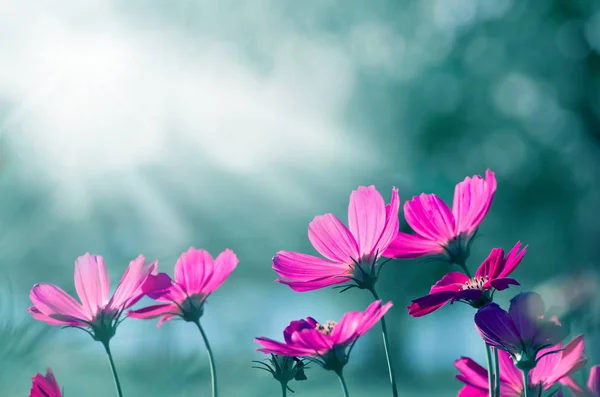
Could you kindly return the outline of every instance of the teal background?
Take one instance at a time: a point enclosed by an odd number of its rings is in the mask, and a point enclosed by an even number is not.
[[[574,335],[584,331],[590,364],[600,363],[598,272],[600,229],[600,2],[588,0],[530,2],[509,0],[239,1],[10,1],[0,2],[0,396],[27,396],[32,376],[51,365],[67,397],[114,396],[111,375],[101,346],[79,330],[63,330],[33,321],[27,314],[29,290],[35,282],[53,282],[73,294],[73,261],[86,252],[104,255],[114,287],[131,259],[141,253],[171,274],[178,255],[192,245],[215,254],[231,247],[241,260],[237,270],[209,300],[202,321],[214,347],[222,396],[278,396],[278,384],[265,373],[250,368],[252,360],[263,358],[252,339],[257,335],[279,338],[288,321],[307,316],[338,320],[346,310],[363,310],[372,300],[366,291],[295,293],[275,282],[270,259],[279,249],[312,253],[306,229],[313,216],[331,212],[345,221],[349,194],[356,186],[374,184],[388,201],[392,186],[398,186],[402,203],[421,192],[434,192],[451,203],[454,185],[468,176],[495,170],[499,185],[492,209],[480,229],[468,266],[474,270],[494,246],[509,249],[519,240],[530,247],[515,276],[523,285],[495,295],[504,306],[517,291],[536,290],[568,320]],[[388,263],[379,282],[380,296],[395,303],[388,316],[393,353],[402,396],[449,396],[460,390],[452,363],[463,354],[483,362],[483,345],[472,325],[473,309],[455,304],[424,318],[412,319],[404,308],[450,269],[445,263],[414,260]],[[126,396],[209,396],[210,388],[208,364],[200,337],[192,325],[175,321],[157,329],[154,321],[126,320],[111,343]],[[346,371],[351,396],[391,396],[379,331],[376,327],[358,342]],[[327,396],[342,395],[334,375],[313,367],[306,382],[290,384],[298,395]],[[401,230],[410,230],[401,215]]]

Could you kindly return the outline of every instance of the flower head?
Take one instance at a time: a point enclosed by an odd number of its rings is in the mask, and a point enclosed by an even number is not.
[[[415,258],[428,255],[445,254],[450,262],[457,263],[464,263],[469,254],[469,246],[472,238],[477,229],[484,219],[492,203],[496,187],[496,180],[493,172],[486,170],[486,180],[479,176],[468,177],[462,182],[456,185],[452,210],[436,194],[422,194],[405,203],[404,212],[406,221],[417,234],[398,233],[383,255],[392,258]]]
[[[478,310],[475,316],[476,327],[486,343],[510,354],[519,369],[532,369],[540,359],[537,354],[542,350],[559,343],[565,338],[568,332],[555,318],[549,318],[544,315],[545,309],[540,295],[532,292],[518,294],[511,300],[509,312],[504,311],[496,303],[491,303]]]
[[[458,301],[464,301],[477,309],[491,302],[494,290],[504,290],[511,285],[519,285],[517,281],[508,277],[520,263],[526,251],[527,246],[522,249],[519,241],[505,257],[503,249],[495,247],[485,261],[481,264],[473,278],[459,272],[449,272],[431,288],[429,295],[416,299],[408,307],[410,316],[418,317],[428,314],[440,308],[449,302]]]
[[[560,344],[541,350],[543,356],[536,367],[529,372],[529,388],[537,392],[550,389],[555,384],[584,366],[588,359],[583,355],[584,349],[584,340],[582,334],[564,346]],[[457,396],[462,397],[488,397],[488,373],[484,368],[469,358],[463,357],[454,363],[460,373],[456,378],[466,384]],[[504,351],[498,351],[500,371],[500,383],[501,397],[523,397],[524,386],[521,372],[515,365],[509,354]],[[546,354],[554,351],[561,351],[556,354]],[[535,392],[529,395],[540,395]]]
[[[372,288],[382,267],[376,263],[391,242],[399,227],[398,212],[400,203],[397,189],[393,188],[390,204],[386,205],[382,196],[373,186],[366,187],[362,186],[351,193],[348,211],[348,228],[336,216],[331,213],[315,217],[309,226],[308,237],[314,247],[325,259],[301,253],[280,250],[273,259],[273,268],[281,278],[278,282],[289,285],[294,291],[303,292],[317,289],[354,280],[359,288]]]
[[[174,282],[166,273],[161,273],[155,276],[151,276],[144,286],[144,291],[148,296],[165,304],[154,305],[127,313],[129,317],[141,319],[161,318],[157,325],[161,325],[175,316],[179,316],[186,321],[197,322],[202,315],[206,298],[219,288],[238,264],[238,259],[232,250],[227,249],[218,255],[215,260],[206,250],[191,248],[181,255],[175,265],[175,278]]]
[[[32,378],[32,387],[30,393],[30,397],[62,397],[61,391],[58,385],[51,368],[48,368],[45,376],[39,373]]]
[[[391,301],[382,305],[380,299],[369,305],[364,312],[347,312],[339,322],[329,321],[323,324],[319,323],[311,317],[302,320],[292,321],[284,331],[284,342],[275,341],[265,337],[256,338],[255,341],[263,346],[257,350],[267,354],[276,354],[285,356],[310,357],[326,369],[339,372],[347,362],[350,352],[347,348],[355,343],[357,339],[365,333],[379,321],[392,305]]]
[[[561,379],[560,382],[564,385],[568,387],[572,394],[576,397],[600,397],[600,365],[596,365],[591,368],[587,384],[587,390],[578,385],[570,376]]]
[[[144,257],[140,255],[130,263],[114,293],[109,300],[110,280],[104,263],[104,259],[100,256],[87,254],[76,259],[75,266],[75,287],[81,303],[77,301],[60,288],[51,284],[36,284],[31,291],[30,296],[33,306],[28,309],[34,319],[53,325],[71,326],[84,329],[96,340],[107,343],[114,335],[123,311],[133,305],[144,295],[142,287],[148,276],[156,271],[157,263],[146,264]]]

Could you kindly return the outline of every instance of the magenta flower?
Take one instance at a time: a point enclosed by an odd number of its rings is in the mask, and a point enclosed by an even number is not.
[[[494,290],[503,290],[512,285],[520,285],[517,281],[508,277],[520,263],[526,251],[527,245],[521,251],[521,244],[519,241],[504,258],[504,251],[500,248],[494,248],[490,254],[480,266],[472,279],[460,272],[449,272],[431,288],[429,295],[416,299],[408,307],[410,316],[418,317],[428,314],[440,308],[449,302],[462,301],[474,307],[479,308],[492,301]]]
[[[542,350],[559,343],[565,338],[568,332],[555,318],[544,317],[545,307],[540,295],[532,292],[526,292],[516,296],[511,300],[509,312],[504,311],[496,303],[491,303],[479,309],[475,316],[475,324],[480,334],[487,344],[510,353],[518,369],[525,370],[534,368],[541,357],[537,354]]]
[[[549,389],[558,382],[580,369],[586,364],[587,359],[584,355],[584,337],[580,335],[564,346],[560,344],[546,348],[540,352],[542,356],[537,366],[529,372],[529,395],[539,396],[541,392]],[[469,358],[463,357],[454,363],[460,373],[456,377],[466,385],[458,392],[458,397],[488,397],[488,371]],[[509,354],[504,351],[498,351],[500,371],[500,393],[502,397],[523,397],[524,387],[522,373],[514,364]],[[556,354],[548,354],[555,351],[561,351]]]
[[[596,365],[591,368],[587,384],[587,390],[584,389],[575,382],[573,380],[570,376],[561,379],[560,382],[564,385],[568,387],[572,394],[576,397],[600,397],[600,365]]]
[[[330,213],[315,217],[308,227],[308,237],[314,247],[325,259],[301,253],[280,250],[273,259],[273,268],[281,278],[278,282],[289,285],[292,290],[300,292],[313,290],[354,280],[359,288],[373,288],[381,267],[376,262],[391,242],[399,227],[398,212],[400,203],[397,189],[393,188],[390,204],[386,205],[383,198],[374,186],[361,187],[351,193],[348,214],[348,228],[334,215]]]
[[[62,394],[58,384],[55,378],[51,368],[48,368],[45,376],[39,373],[32,378],[32,387],[30,393],[30,397],[62,397]]]
[[[29,311],[34,319],[45,322],[50,325],[56,325],[76,327],[87,331],[94,339],[106,344],[114,335],[122,313],[138,301],[143,295],[142,286],[150,274],[156,271],[157,263],[146,264],[144,257],[140,255],[130,263],[114,293],[109,300],[110,280],[102,256],[86,254],[75,261],[75,287],[81,303],[77,301],[56,285],[48,284],[37,284],[31,289],[30,297],[33,304]]]
[[[380,320],[392,305],[391,301],[382,305],[380,299],[369,305],[364,312],[347,312],[339,322],[328,321],[324,324],[320,324],[313,317],[308,317],[304,320],[293,321],[283,330],[284,342],[280,342],[264,337],[259,337],[254,340],[263,346],[257,350],[267,354],[275,354],[284,356],[309,357],[326,369],[340,373],[348,360],[351,348],[358,338],[364,334]]]
[[[470,242],[477,229],[484,219],[492,203],[496,187],[496,180],[493,172],[486,170],[486,180],[479,176],[468,177],[456,186],[452,210],[435,194],[422,194],[403,204],[406,221],[417,234],[410,234],[399,232],[382,256],[393,258],[415,258],[428,255],[445,254],[450,262],[463,265],[469,253]]]
[[[218,255],[215,260],[206,250],[191,248],[181,255],[175,265],[175,280],[173,281],[167,274],[163,273],[151,277],[145,285],[144,290],[148,296],[165,304],[155,305],[129,312],[127,316],[140,319],[149,319],[162,317],[156,326],[160,326],[166,321],[171,320],[174,316],[178,316],[187,321],[198,322],[203,313],[205,300],[212,293],[218,289],[238,264],[238,260],[234,252],[228,249]]]

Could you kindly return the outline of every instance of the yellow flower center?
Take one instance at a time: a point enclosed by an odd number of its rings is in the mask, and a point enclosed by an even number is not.
[[[337,322],[330,320],[329,320],[323,325],[319,323],[316,324],[315,329],[321,333],[326,335],[330,335],[332,332]]]

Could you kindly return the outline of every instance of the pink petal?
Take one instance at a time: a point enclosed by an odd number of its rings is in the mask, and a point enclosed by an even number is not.
[[[589,378],[587,385],[588,389],[595,395],[593,396],[600,396],[600,365],[596,365],[591,368]]]
[[[331,334],[331,337],[334,341],[334,345],[344,345],[349,341],[353,341],[357,336],[357,331],[360,326],[363,319],[364,313],[359,311],[345,313],[342,318],[335,326]]]
[[[47,317],[53,317],[56,315],[68,316],[69,319],[61,322],[81,322],[80,320],[91,322],[93,318],[85,312],[82,306],[64,291],[55,285],[47,284],[35,284],[30,293],[30,298],[38,313],[42,314]],[[56,325],[49,322],[50,325]]]
[[[484,288],[488,288],[492,287],[499,291],[507,289],[510,285],[520,285],[517,281],[511,278],[499,278],[494,280],[488,281],[488,283],[484,284]]]
[[[564,350],[561,352],[545,356],[539,360],[538,365],[543,364],[542,360],[548,360],[547,371],[541,371],[540,379],[549,387],[565,376],[569,376],[579,370],[587,363],[587,359],[584,355],[584,339],[583,335],[579,335],[564,346]],[[550,348],[540,352],[540,356],[546,352],[556,350],[556,348]],[[558,345],[557,348],[563,347]]]
[[[348,211],[348,218],[349,228],[358,246],[359,254],[357,260],[364,257],[370,257],[373,252],[375,247],[379,240],[386,225],[386,211],[384,199],[372,184],[371,186],[367,187],[362,186],[351,193]]]
[[[408,307],[407,305],[408,310],[408,314],[413,317],[421,317],[431,313],[446,305],[450,300],[446,300],[436,305],[422,306],[417,303],[411,303]]]
[[[203,293],[209,294],[217,290],[234,270],[239,262],[238,258],[232,250],[227,249],[218,255],[214,262],[214,273],[202,290]]]
[[[381,257],[382,255],[394,239],[398,232],[399,226],[398,212],[399,212],[400,201],[397,188],[393,188],[390,204],[386,205],[386,224],[377,243],[374,247],[371,254],[373,255],[376,253]]]
[[[358,336],[362,336],[380,320],[387,312],[393,305],[391,301],[381,306],[381,299],[370,304],[365,311],[359,327],[357,328],[356,332]]]
[[[342,263],[351,264],[353,259],[357,261],[360,259],[357,243],[351,233],[341,221],[332,214],[326,214],[321,216],[316,216],[309,225],[308,234],[309,239],[316,250],[325,257],[335,262]]]
[[[104,263],[102,256],[86,254],[77,258],[75,262],[75,269],[74,278],[76,290],[85,311],[92,317],[96,315],[99,310],[103,309],[108,302],[110,287],[110,283],[109,276]]]
[[[173,316],[182,314],[176,305],[172,304],[161,304],[149,306],[138,310],[128,312],[126,316],[137,319],[151,319],[163,316],[159,322],[158,321],[157,327],[160,327],[164,321],[169,321]]]
[[[332,337],[324,334],[314,329],[306,329],[299,332],[292,333],[291,338],[292,344],[301,348],[309,349],[317,352],[322,353],[332,349],[334,345]]]
[[[496,278],[501,272],[504,265],[504,252],[502,248],[493,248],[488,256],[479,267],[476,272],[475,277],[487,277],[490,279]]]
[[[407,222],[416,233],[426,238],[437,242],[443,245],[456,236],[454,232],[455,226],[454,216],[446,204],[434,194],[423,194],[420,195],[405,203],[404,210],[405,217]]]
[[[399,259],[408,259],[420,257],[428,255],[435,255],[444,253],[444,249],[442,245],[436,241],[425,238],[418,235],[413,235],[401,232],[398,232],[387,248],[383,253],[384,257]]]
[[[590,397],[588,392],[575,382],[571,377],[567,376],[568,377],[564,377],[559,380],[560,384],[564,385],[564,386],[568,387],[569,391],[576,397]],[[597,396],[592,396],[595,397]]]
[[[52,326],[59,325],[66,326],[64,325],[83,326],[87,328],[88,324],[87,324],[76,319],[72,317],[67,317],[53,318],[46,315],[42,313],[36,308],[32,306],[28,308],[28,311],[31,315],[33,319],[44,322]]]
[[[32,378],[32,387],[30,393],[30,397],[61,397],[62,395],[59,387],[53,373],[51,368],[48,368],[45,376],[38,374]]]
[[[504,263],[504,267],[498,275],[497,277],[500,278],[506,277],[513,272],[520,263],[523,257],[526,252],[528,245],[527,245],[519,252],[522,243],[518,242],[516,244],[507,255]]]
[[[120,310],[126,309],[130,307],[145,295],[142,287],[150,275],[156,272],[157,266],[157,261],[152,262],[151,264],[147,265],[144,257],[140,255],[130,263],[122,277],[108,306]]]
[[[488,385],[488,371],[471,359],[466,357],[462,357],[455,361],[454,365],[461,373],[455,377],[466,384],[486,391],[489,390]]]
[[[510,394],[518,396],[520,395],[523,388],[523,382],[522,375],[521,371],[516,368],[512,359],[507,352],[502,350],[498,350],[499,363],[500,367],[501,385],[501,390],[503,382],[510,390]]]
[[[255,338],[255,342],[260,343],[263,347],[256,350],[263,352],[267,354],[277,354],[287,356],[308,357],[316,355],[315,349],[309,349],[304,347],[287,344],[275,341],[268,338],[263,337]]]
[[[486,388],[485,390],[468,385],[465,385],[459,392],[457,396],[458,397],[487,397],[488,395],[488,391]]]
[[[170,297],[171,293],[172,286],[174,285],[172,280],[168,274],[164,273],[159,273],[155,275],[151,274],[147,277],[142,286],[142,292],[151,298],[156,300],[163,301],[171,301]],[[182,299],[186,299],[187,295],[183,294]],[[175,300],[179,302],[179,299]]]
[[[273,259],[273,268],[282,279],[277,281],[281,283],[289,285],[293,290],[300,291],[307,291],[322,288],[331,285],[347,282],[350,279],[344,276],[350,275],[351,269],[347,264],[331,262],[320,258],[300,253],[284,251],[279,251]]]
[[[494,173],[487,169],[486,174],[486,180],[477,175],[472,178],[467,177],[464,181],[456,185],[452,209],[456,223],[455,234],[465,233],[470,235],[478,227],[485,217],[492,203],[496,187],[496,182]]]
[[[445,291],[458,291],[462,290],[462,285],[469,281],[469,277],[462,273],[458,272],[449,272],[441,279],[431,288],[430,293]]]
[[[409,311],[409,315],[415,317],[419,317],[430,313],[442,307],[456,297],[457,293],[456,291],[439,291],[416,299],[412,301],[412,304],[408,306]]]
[[[205,250],[197,249],[192,247],[186,252],[181,254],[175,265],[175,281],[186,291],[188,295],[198,294],[202,293],[203,288],[208,280],[213,276],[214,270],[214,261],[210,253]]]

